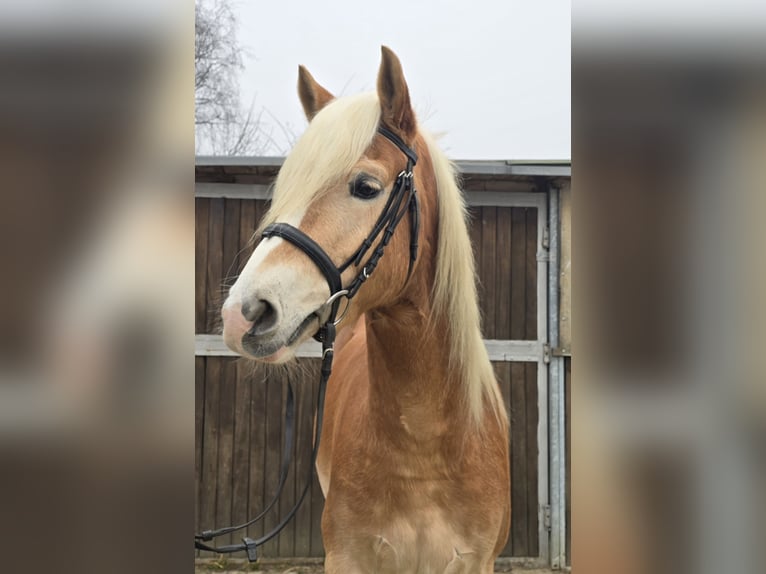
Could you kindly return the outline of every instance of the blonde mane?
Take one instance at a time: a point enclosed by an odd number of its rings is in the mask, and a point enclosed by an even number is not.
[[[337,179],[350,171],[371,144],[375,136],[380,119],[380,108],[376,93],[365,93],[336,99],[323,108],[312,120],[285,160],[276,180],[271,206],[260,226],[261,230],[267,225],[295,213],[302,213],[318,193],[329,187]]]
[[[451,330],[450,367],[459,371],[465,388],[467,408],[474,422],[479,423],[483,418],[485,399],[499,420],[507,424],[507,416],[491,363],[482,338],[473,252],[466,223],[467,213],[462,194],[458,186],[456,169],[436,144],[433,137],[421,130],[430,155],[437,184],[438,214],[438,244],[436,256],[436,275],[432,293],[433,316],[445,318]]]
[[[438,147],[432,137],[421,130],[433,165],[437,186],[438,214],[438,240],[435,283],[432,290],[433,318],[444,318],[451,330],[450,368],[458,372],[465,389],[465,403],[472,421],[478,424],[483,419],[485,400],[500,421],[507,421],[504,405],[486,349],[482,340],[473,254],[466,223],[466,209],[456,178],[455,168]],[[335,179],[349,172],[371,144],[380,121],[380,108],[377,93],[366,93],[335,99],[317,114],[284,162],[276,181],[271,207],[261,224],[260,229],[293,213],[302,213],[318,193],[331,185]]]

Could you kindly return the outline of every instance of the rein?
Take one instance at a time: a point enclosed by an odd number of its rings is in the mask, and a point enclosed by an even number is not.
[[[257,539],[243,537],[242,543],[216,547],[204,543],[218,537],[244,529],[264,518],[280,497],[285,484],[291,460],[294,436],[295,414],[295,403],[292,383],[288,383],[286,410],[284,448],[277,492],[262,512],[244,524],[213,530],[208,530],[195,535],[195,548],[222,554],[246,551],[249,562],[258,561],[257,548],[277,536],[295,515],[310,487],[320,443],[326,387],[332,368],[336,327],[345,316],[351,300],[374,271],[398,225],[406,213],[410,213],[410,257],[406,282],[410,279],[417,256],[419,229],[419,203],[413,180],[413,169],[417,161],[417,155],[401,138],[383,126],[379,126],[378,132],[399,148],[407,158],[407,168],[399,173],[386,203],[372,230],[353,254],[338,268],[320,245],[299,229],[287,223],[275,223],[268,226],[262,232],[263,238],[279,237],[295,245],[309,257],[323,274],[330,289],[330,296],[317,313],[329,307],[329,314],[316,333],[313,337],[322,343],[322,364],[316,408],[316,434],[312,451],[312,461],[307,482],[300,496],[292,509],[271,531]],[[342,286],[341,274],[352,265],[358,267],[379,236],[380,238],[366,263],[346,288]],[[346,298],[346,305],[341,316],[337,318],[341,298]]]

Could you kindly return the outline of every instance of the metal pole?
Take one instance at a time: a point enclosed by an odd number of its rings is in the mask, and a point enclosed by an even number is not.
[[[543,350],[538,359],[537,379],[538,393],[538,424],[537,433],[538,455],[538,554],[543,564],[550,565],[550,513],[549,436],[548,373],[549,353]],[[547,190],[541,189],[537,192],[538,202],[537,209],[538,215],[537,244],[538,248],[537,259],[537,274],[536,297],[538,304],[536,321],[538,329],[538,338],[541,344],[548,344],[548,273],[549,247],[547,231],[548,223],[548,201]]]
[[[559,346],[559,314],[560,242],[560,191],[558,186],[550,185],[548,190],[549,202],[549,254],[548,277],[548,331],[551,356],[549,367],[550,477],[551,522],[550,543],[551,568],[556,569],[563,568],[566,564],[565,484],[566,479],[565,454],[565,404],[563,359],[554,352]]]

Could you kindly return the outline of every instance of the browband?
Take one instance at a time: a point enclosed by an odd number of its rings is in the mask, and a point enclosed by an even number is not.
[[[384,136],[397,146],[408,158],[412,163],[413,167],[417,162],[418,158],[416,153],[396,134],[383,126],[378,126],[378,133]]]

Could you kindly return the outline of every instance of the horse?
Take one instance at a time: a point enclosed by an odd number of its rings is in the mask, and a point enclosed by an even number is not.
[[[315,242],[336,267],[359,253],[408,166],[407,150],[418,159],[410,174],[419,209],[400,212],[403,224],[396,227],[374,274],[368,275],[364,256],[338,270],[344,288],[358,277],[364,278],[338,325],[334,364],[327,388],[323,430],[315,468],[326,500],[321,522],[327,573],[490,573],[508,535],[510,523],[509,427],[505,408],[481,334],[473,254],[467,229],[465,208],[454,167],[427,132],[419,127],[399,58],[384,45],[375,92],[335,98],[301,65],[297,91],[309,125],[285,160],[276,180],[270,207],[256,234],[284,221]],[[331,312],[326,274],[304,249],[278,235],[265,234],[234,283],[222,308],[224,341],[236,353],[265,363],[282,363],[294,357],[297,348],[319,330]]]

